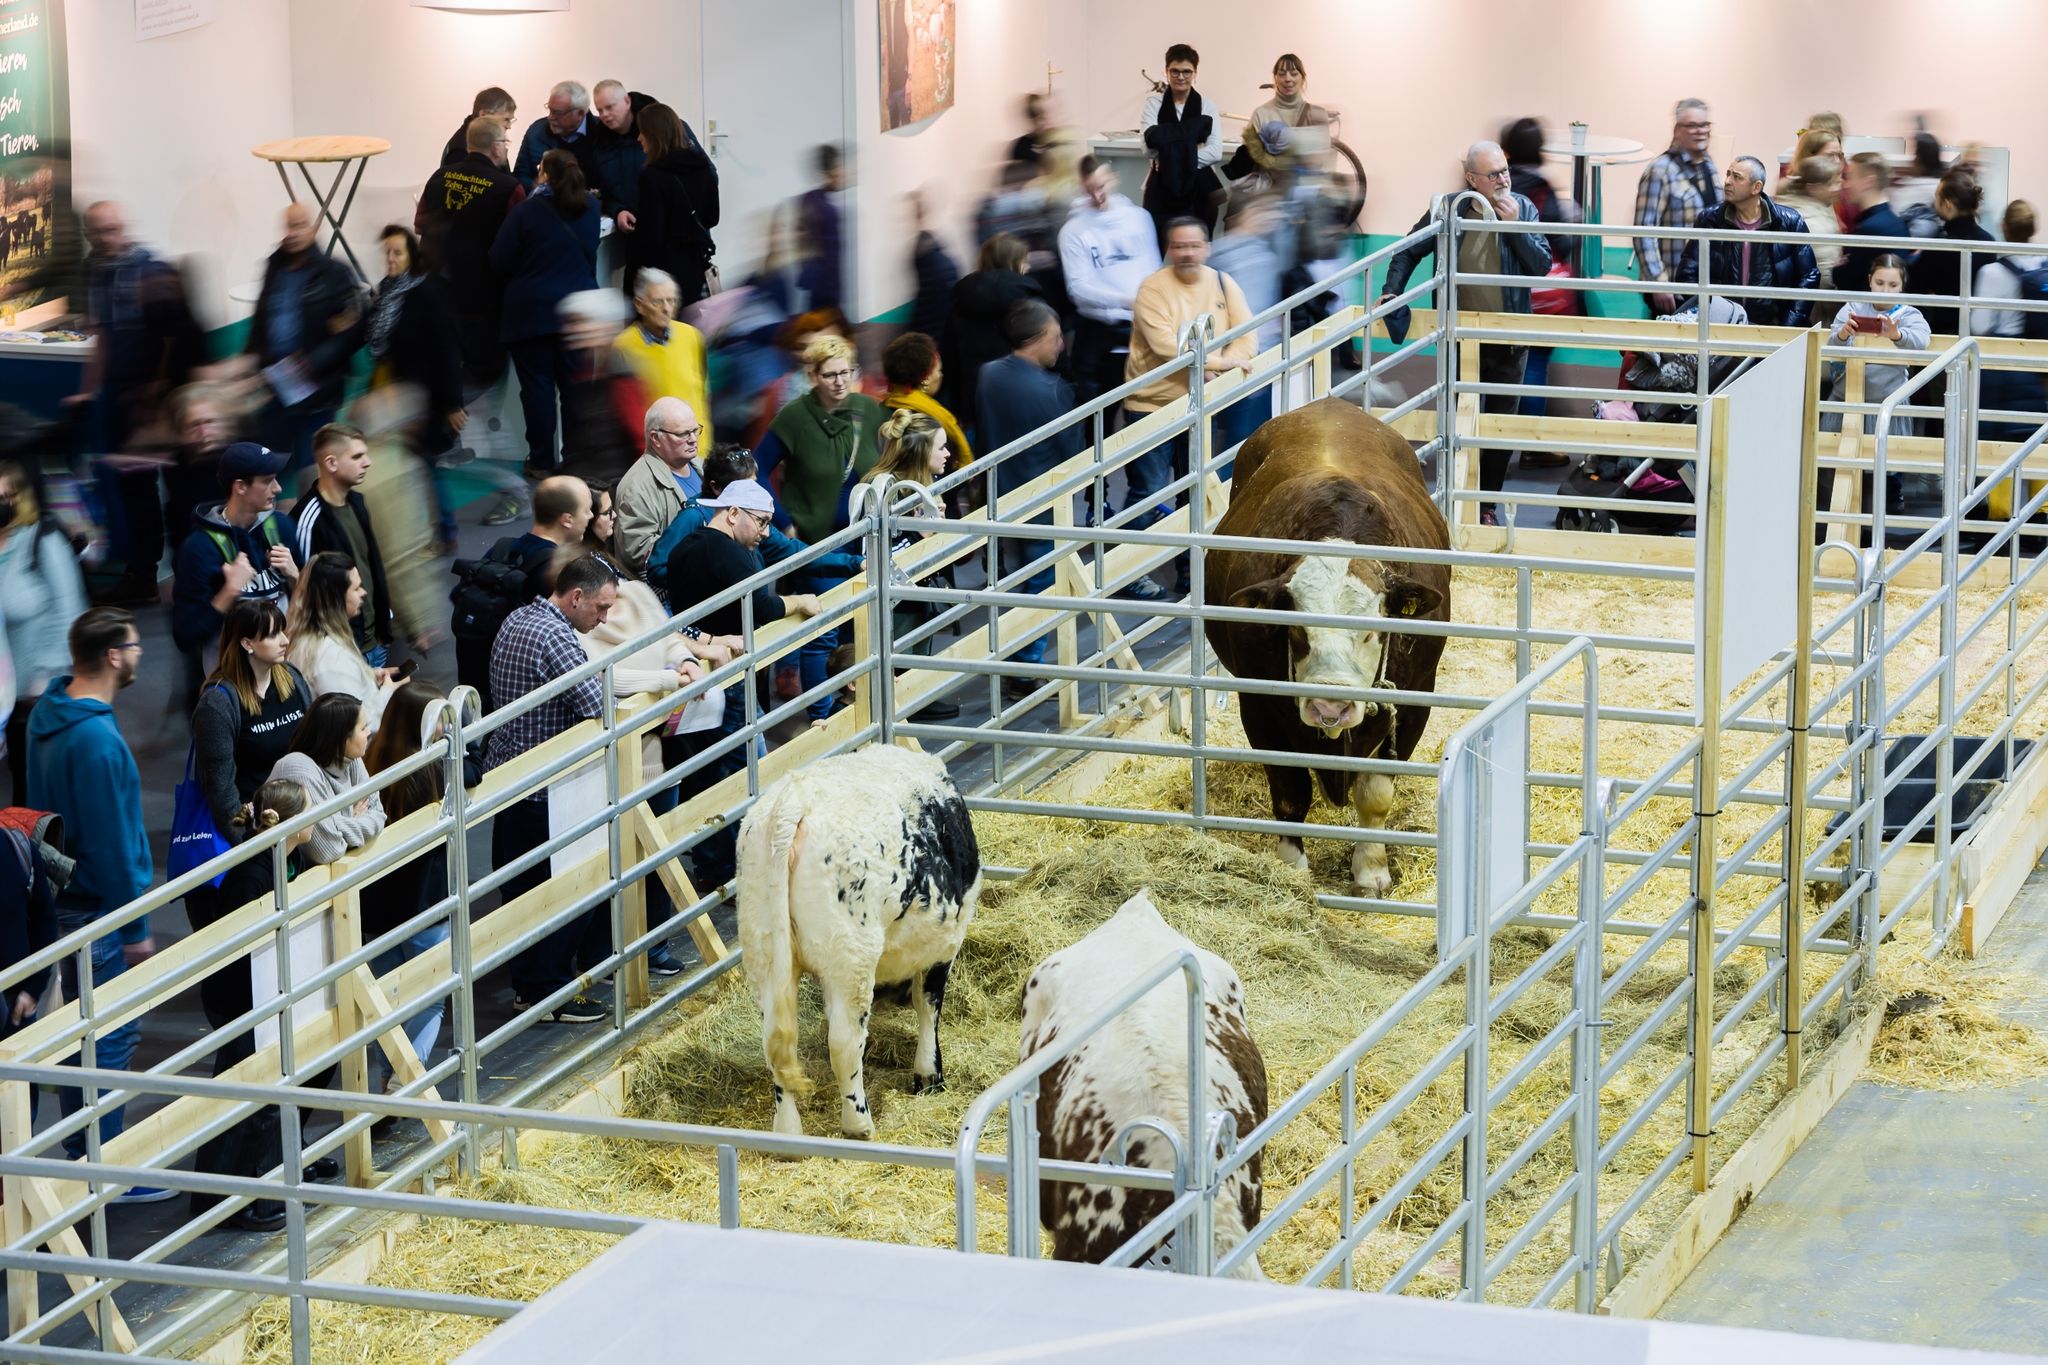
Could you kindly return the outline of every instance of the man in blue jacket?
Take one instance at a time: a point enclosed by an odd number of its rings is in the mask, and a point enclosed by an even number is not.
[[[1029,298],[1014,305],[1004,321],[1004,333],[1013,353],[982,368],[976,387],[977,438],[987,452],[996,452],[1016,439],[1068,414],[1074,406],[1072,387],[1055,373],[1064,342],[1059,316],[1045,302]],[[1078,423],[1011,455],[996,467],[998,496],[1024,485],[1079,453],[1085,424]],[[1050,549],[1050,541],[1007,539],[1001,545],[1001,568],[1005,578]],[[1041,685],[1040,680],[1020,677],[1002,679],[1001,694],[1005,703],[1016,701]],[[1013,659],[1028,664],[1042,663],[1048,635],[1042,633],[1016,650]],[[1054,585],[1055,574],[1050,567],[1038,570],[1013,591],[1044,593]],[[1050,522],[1050,512],[1033,518],[1033,522]]]
[[[1712,285],[1811,290],[1818,287],[1819,271],[1811,248],[1803,244],[1718,241],[1708,244]],[[1732,160],[1725,174],[1722,202],[1701,212],[1694,226],[1705,229],[1807,234],[1809,230],[1801,213],[1774,203],[1764,191],[1765,165],[1758,158],[1744,154]],[[1738,297],[1750,324],[1805,328],[1812,308],[1811,301]],[[1676,280],[1686,283],[1698,283],[1700,242],[1687,240],[1677,265]]]
[[[547,100],[545,116],[532,122],[524,134],[513,174],[529,194],[535,189],[541,160],[548,150],[568,150],[584,168],[587,186],[602,193],[600,125],[592,115],[590,91],[578,81],[561,81],[553,87]]]
[[[143,648],[131,613],[118,607],[90,608],[71,625],[68,640],[74,674],[51,681],[29,721],[27,805],[62,816],[77,865],[71,880],[55,899],[59,933],[66,936],[145,895],[154,880],[153,860],[144,827],[140,775],[111,708],[115,694],[135,681]],[[102,988],[127,967],[122,941],[145,942],[146,920],[94,940],[90,956],[94,987]],[[139,1023],[132,1019],[96,1038],[94,1064],[106,1069],[127,1070],[139,1040]],[[142,1203],[172,1198],[172,1191],[135,1186],[119,1197],[119,1202]],[[102,1143],[122,1132],[125,1110],[117,1108],[99,1119]],[[77,959],[67,956],[62,966],[66,998],[78,999]],[[68,1116],[82,1107],[78,1089],[59,1091],[60,1109]],[[75,1158],[86,1154],[83,1131],[66,1138],[65,1149]]]

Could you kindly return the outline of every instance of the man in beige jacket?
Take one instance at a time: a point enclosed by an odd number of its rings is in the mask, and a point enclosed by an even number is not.
[[[645,452],[623,475],[615,491],[617,552],[634,575],[644,577],[649,556],[663,533],[701,487],[699,472],[692,467],[703,430],[691,406],[677,397],[658,398],[646,411],[644,422]]]
[[[1193,217],[1182,217],[1167,224],[1164,267],[1145,278],[1135,297],[1126,383],[1176,359],[1184,329],[1205,313],[1212,315],[1217,337],[1248,322],[1252,314],[1236,281],[1207,265],[1210,247],[1207,226]],[[1153,503],[1129,523],[1140,528],[1158,520],[1180,501],[1180,493],[1161,501],[1159,494],[1171,480],[1183,479],[1189,471],[1189,436],[1185,433],[1148,451],[1125,467],[1128,485],[1125,507]],[[1190,370],[1183,369],[1161,376],[1126,399],[1124,406],[1130,422],[1189,395]],[[1206,356],[1205,382],[1213,382],[1231,371],[1247,371],[1254,354],[1254,336],[1248,332]],[[1164,593],[1148,579],[1139,579],[1124,594],[1144,601]]]

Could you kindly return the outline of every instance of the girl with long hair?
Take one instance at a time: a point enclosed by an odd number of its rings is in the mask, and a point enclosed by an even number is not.
[[[293,737],[291,751],[280,758],[270,776],[300,782],[317,806],[369,781],[364,759],[371,738],[362,701],[348,693],[332,692],[317,696]],[[372,792],[348,808],[316,823],[306,854],[313,864],[326,864],[366,845],[385,828],[385,815],[379,793]]]
[[[315,554],[305,566],[287,618],[287,632],[290,637],[289,660],[308,680],[315,694],[344,692],[362,701],[371,731],[376,730],[393,686],[391,669],[372,669],[358,647],[352,622],[360,615],[368,596],[359,571],[347,556],[333,550]]]

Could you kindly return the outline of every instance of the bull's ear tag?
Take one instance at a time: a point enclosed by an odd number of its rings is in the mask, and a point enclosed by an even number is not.
[[[1404,602],[1401,611],[1404,616],[1413,616],[1416,611],[1416,603],[1412,599]]]

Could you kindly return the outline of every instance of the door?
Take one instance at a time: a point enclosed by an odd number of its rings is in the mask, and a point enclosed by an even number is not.
[[[720,175],[721,224],[714,232],[719,270],[729,286],[757,270],[769,248],[771,226],[782,206],[814,185],[813,150],[822,143],[837,143],[851,157],[847,104],[848,16],[859,0],[702,0],[700,53],[703,64],[703,133]],[[850,261],[846,278],[848,298],[854,297]]]

